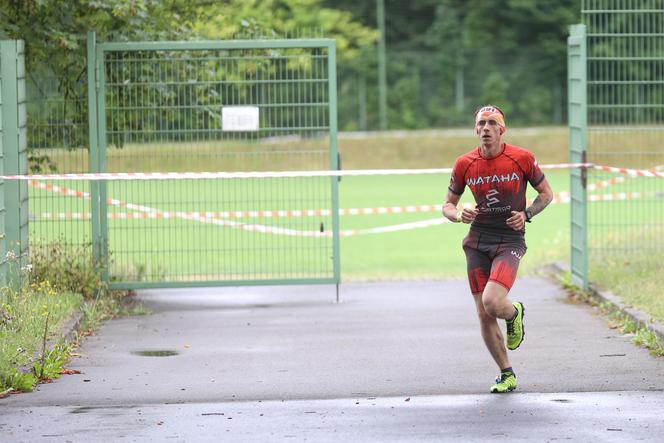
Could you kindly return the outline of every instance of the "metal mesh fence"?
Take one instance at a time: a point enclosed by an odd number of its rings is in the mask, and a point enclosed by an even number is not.
[[[4,201],[5,188],[4,184],[4,180],[0,180],[0,263],[0,285],[4,285],[6,281],[7,266],[6,257],[6,245],[5,238],[6,234],[5,223],[5,215],[6,211]],[[3,110],[2,84],[3,85],[2,67],[3,59],[1,51],[0,53],[0,171],[4,172],[3,163],[4,165],[3,126],[2,118]]]
[[[166,45],[142,48],[103,43],[103,77],[98,98],[99,120],[106,125],[99,130],[100,170],[111,172],[167,172],[282,170],[325,170],[336,164],[336,133],[330,117],[335,94],[330,95],[330,46],[300,48],[293,40],[281,47],[274,40],[269,48],[195,48],[184,45],[173,51]],[[109,273],[112,280],[150,285],[177,282],[181,284],[330,280],[335,276],[334,219],[336,204],[336,178],[305,178],[147,181],[113,181],[102,185],[101,231],[108,245],[110,261]],[[301,209],[321,210],[315,217],[275,216],[264,211],[288,211]]]
[[[79,85],[79,91],[62,91],[60,82],[53,74],[35,69],[26,79],[28,148],[31,173],[72,173],[89,172],[89,153],[87,116],[86,83],[82,79]],[[91,244],[89,185],[81,183],[76,188],[77,194],[70,191],[71,187],[65,181],[49,182],[29,181],[30,242],[33,246],[57,243],[64,247],[87,245]]]
[[[664,0],[584,0],[582,10],[588,34],[588,162],[619,167],[661,170],[664,166],[664,31]],[[588,191],[590,195],[601,189],[614,195],[615,201],[589,204],[588,213],[590,275],[608,262],[626,265],[635,254],[661,254],[664,238],[664,180],[653,178],[634,178],[595,171],[588,171]]]

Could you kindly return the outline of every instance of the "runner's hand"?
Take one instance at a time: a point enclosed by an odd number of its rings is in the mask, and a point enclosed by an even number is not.
[[[516,231],[521,231],[524,229],[526,217],[525,212],[521,211],[519,212],[515,211],[511,211],[512,216],[506,220],[507,225]]]
[[[461,215],[461,221],[466,224],[469,224],[473,222],[478,213],[477,209],[464,208],[460,215]]]

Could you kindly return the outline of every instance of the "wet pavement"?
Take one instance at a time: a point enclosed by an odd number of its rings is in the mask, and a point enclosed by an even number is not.
[[[490,441],[494,440],[661,441],[664,434],[664,358],[655,358],[613,329],[589,307],[567,303],[563,290],[548,281],[537,278],[518,279],[511,296],[526,305],[526,340],[518,350],[510,353],[520,387],[508,396],[487,394],[497,371],[483,345],[466,281],[347,283],[341,285],[341,303],[335,303],[335,287],[323,286],[218,288],[140,291],[139,297],[154,314],[110,321],[85,342],[69,366],[82,374],[68,375],[31,393],[0,400],[0,441],[340,441]]]

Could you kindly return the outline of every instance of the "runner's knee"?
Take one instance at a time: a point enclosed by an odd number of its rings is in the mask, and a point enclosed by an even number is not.
[[[498,317],[502,309],[507,290],[500,285],[490,282],[485,289],[482,295],[482,304],[487,313],[493,317]]]
[[[477,314],[481,324],[487,324],[493,321],[495,321],[495,317],[489,314],[483,306],[482,307],[478,307],[477,312]]]
[[[496,297],[483,297],[482,301],[484,309],[489,316],[495,318],[499,312],[500,306]]]

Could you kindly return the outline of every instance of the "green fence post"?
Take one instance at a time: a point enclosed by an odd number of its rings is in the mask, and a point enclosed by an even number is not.
[[[332,170],[336,170],[340,169],[337,143],[337,95],[336,72],[336,45],[333,40],[328,47],[328,77],[329,99],[329,113],[330,157]],[[334,266],[333,277],[337,285],[340,283],[340,253],[339,210],[338,181],[337,177],[331,177],[332,188],[331,192],[332,204],[333,240],[333,254]],[[337,292],[337,302],[338,300],[338,290]]]
[[[586,163],[587,133],[587,54],[586,31],[585,25],[580,24],[570,26],[570,35],[568,39],[568,94],[569,136],[569,159],[571,163]],[[587,223],[586,169],[574,168],[570,174],[571,182],[570,186],[571,194],[571,268],[572,282],[584,289],[588,289],[588,256]]]
[[[26,175],[28,170],[27,159],[27,124],[24,59],[24,41],[1,41],[0,46],[3,60],[1,70],[2,83],[3,159],[4,173],[11,175]],[[28,242],[28,201],[27,182],[23,181],[14,180],[4,183],[5,213],[5,239],[7,250],[12,252],[18,257],[15,272],[27,262]],[[19,275],[10,275],[11,280]]]
[[[95,57],[96,53],[96,37],[94,32],[88,32],[87,37],[87,71],[88,93],[89,152],[89,170],[91,173],[98,172],[98,139],[97,116],[97,97],[96,93],[98,86],[97,82]],[[93,181],[90,184],[91,202],[91,237],[94,260],[99,263],[102,258],[99,243],[100,234],[99,209],[99,190],[98,186],[99,182]]]
[[[107,161],[107,123],[106,106],[104,52],[100,46],[96,44],[95,67],[96,74],[97,98],[96,102],[97,108],[98,141],[97,144],[97,172],[108,172]],[[98,185],[99,194],[98,198],[99,214],[99,241],[101,260],[102,280],[108,282],[109,278],[110,257],[109,250],[108,199],[108,181],[100,181]]]
[[[88,32],[87,39],[88,107],[90,172],[106,172],[105,150],[102,153],[102,146],[105,146],[105,140],[101,139],[100,134],[104,134],[105,122],[104,117],[100,118],[100,108],[104,104],[103,90],[103,53],[98,49],[95,32]],[[91,226],[93,257],[97,265],[101,266],[102,280],[108,282],[108,270],[109,262],[107,240],[107,214],[106,201],[107,195],[105,182],[91,181],[90,185],[91,193]]]

